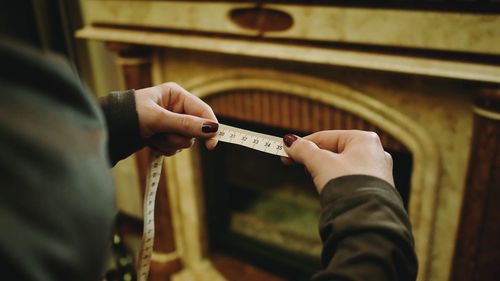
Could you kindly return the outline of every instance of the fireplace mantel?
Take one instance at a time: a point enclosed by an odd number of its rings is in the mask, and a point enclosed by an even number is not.
[[[307,46],[296,44],[286,44],[278,42],[271,42],[253,41],[246,39],[242,39],[185,34],[157,31],[88,26],[77,32],[76,36],[80,38],[160,47],[220,53],[244,56],[310,63],[325,65],[340,66],[412,74],[485,82],[500,83],[500,64],[495,64],[465,61],[458,59],[440,58],[411,55],[403,55],[396,53],[384,53],[331,47]]]
[[[186,1],[107,1],[91,0],[86,3],[90,25],[77,32],[77,37],[83,38],[171,48],[177,48],[321,64],[361,68],[487,82],[500,82],[500,43],[500,15],[492,13],[470,13],[446,11],[379,9],[311,5],[262,3],[258,5],[251,3],[213,3],[209,1],[194,2]],[[257,27],[243,25],[230,13],[243,9],[252,12],[255,7],[257,12],[264,10],[279,11],[290,17],[291,26],[278,31],[263,31]],[[275,21],[281,18],[273,18],[268,21]]]
[[[500,205],[488,200],[488,194],[498,194],[499,172],[494,170],[500,155],[500,15],[493,14],[358,8],[289,4],[262,4],[258,6],[252,3],[196,1],[109,1],[87,1],[89,24],[75,34],[79,38],[104,41],[118,54],[118,61],[123,67],[127,88],[139,88],[166,81],[175,81],[202,97],[217,93],[219,87],[258,85],[288,89],[290,93],[301,95],[329,104],[343,106],[394,133],[412,150],[419,178],[413,187],[415,193],[410,196],[410,217],[415,224],[418,250],[421,261],[419,281],[436,281],[459,280],[489,280],[483,277],[496,275],[475,261],[500,261],[500,255],[482,246],[495,240],[495,236],[481,232],[479,226],[484,224],[500,235],[490,216],[500,214]],[[155,250],[153,270],[159,281],[178,271],[173,280],[225,280],[206,257],[206,241],[204,231],[198,151],[194,149],[167,159],[166,191],[161,199],[172,211],[162,220],[170,232],[158,241],[171,246]],[[236,9],[256,9],[259,13],[264,9],[281,11],[292,18],[292,25],[281,25],[282,31],[263,31],[261,25],[254,29],[239,25],[230,14]],[[144,153],[138,155],[139,175],[144,161]],[[377,119],[392,114],[393,118]],[[340,25],[333,25],[332,18]]]

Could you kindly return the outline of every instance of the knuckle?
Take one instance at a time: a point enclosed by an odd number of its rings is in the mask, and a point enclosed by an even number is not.
[[[183,118],[180,118],[180,124],[182,129],[184,129],[188,130],[190,127],[190,122],[189,118],[185,117],[181,117]]]
[[[177,83],[173,82],[168,82],[161,84],[161,86],[160,86],[164,92],[174,93],[178,93],[179,91],[180,86]]]
[[[169,81],[171,82],[167,82],[162,85],[169,88],[177,88],[180,86],[176,83],[174,82]]]
[[[381,144],[381,141],[379,136],[376,132],[372,131],[360,131],[360,137],[366,141],[372,144]]]
[[[294,147],[295,151],[300,152],[301,157],[304,162],[311,158],[315,151],[316,145],[310,141],[302,139],[298,139],[295,144],[294,142]]]
[[[311,149],[311,145],[312,146],[310,141],[303,139],[300,139],[296,140],[293,146],[297,149],[298,149],[305,152],[309,151]]]
[[[387,162],[391,164],[393,163],[393,159],[391,154],[386,151],[384,151],[385,157]]]
[[[203,108],[202,109],[200,113],[200,116],[209,116],[213,115],[213,112],[210,106],[204,102],[201,104]]]
[[[373,131],[370,131],[366,132],[366,137],[372,141],[380,141],[379,135],[375,132]]]

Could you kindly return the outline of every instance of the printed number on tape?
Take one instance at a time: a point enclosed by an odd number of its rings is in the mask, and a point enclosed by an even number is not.
[[[246,147],[275,155],[288,157],[288,155],[284,149],[284,144],[282,138],[238,128],[222,124],[219,124],[219,129],[216,137],[219,141],[241,145]]]

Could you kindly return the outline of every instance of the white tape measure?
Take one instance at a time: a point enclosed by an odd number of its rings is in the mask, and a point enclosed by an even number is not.
[[[265,134],[258,133],[251,131],[238,128],[222,124],[219,124],[219,129],[216,138],[220,141],[231,143],[244,146],[250,148],[275,155],[288,157],[288,155],[284,149],[284,144],[282,138],[277,137]]]
[[[150,162],[148,172],[148,176],[146,180],[146,184],[143,207],[144,211],[143,222],[143,234],[141,246],[141,251],[139,256],[138,269],[138,281],[147,281],[149,273],[151,259],[153,251],[155,226],[154,219],[155,200],[162,169],[163,160],[163,156],[159,153],[151,149],[150,158]]]
[[[137,272],[139,281],[147,281],[149,273],[151,260],[153,252],[154,238],[155,234],[154,215],[155,200],[162,169],[163,160],[163,156],[158,152],[151,150],[149,166],[144,198],[143,234]],[[219,129],[217,134],[214,138],[220,141],[240,145],[271,154],[288,157],[284,149],[284,144],[281,138],[238,128],[222,124],[219,124]]]

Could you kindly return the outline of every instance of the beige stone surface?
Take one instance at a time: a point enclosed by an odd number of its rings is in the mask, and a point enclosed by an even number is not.
[[[116,190],[116,195],[117,205],[120,210],[126,214],[138,218],[143,218],[142,204],[137,167],[134,154],[126,159],[119,162],[113,169],[113,173]]]
[[[90,62],[90,73],[80,73],[81,78],[88,77],[92,80],[86,82],[94,93],[98,97],[107,95],[110,91],[119,90],[124,90],[123,76],[120,68],[115,61],[115,55],[107,49],[104,42],[99,41],[79,40],[78,44],[86,45]],[[116,201],[118,209],[123,212],[134,217],[142,218],[142,206],[139,183],[134,156],[132,156],[118,163],[113,169],[113,174],[116,187]],[[89,24],[90,20],[86,11],[83,11],[83,19],[85,24]],[[87,0],[79,0],[81,3]]]
[[[287,12],[295,19],[295,25],[288,31],[266,34],[267,37],[288,38],[304,38],[322,41],[332,41],[402,47],[443,50],[496,54],[500,54],[500,16],[496,14],[489,14],[450,12],[409,10],[338,7],[323,7],[291,5],[267,5],[265,6]]]
[[[85,2],[85,10],[88,11],[90,21],[94,23],[149,27],[197,31],[213,32],[215,30],[219,32],[248,35],[256,36],[258,32],[242,28],[228,21],[227,15],[233,8],[240,7],[248,7],[252,4],[207,2],[194,4],[189,2],[169,1],[96,1],[91,0]]]
[[[495,14],[465,13],[410,10],[353,8],[347,7],[280,4],[264,4],[263,8],[270,8],[285,12],[292,16],[294,23],[292,27],[286,31],[265,33],[264,37],[314,40],[416,48],[440,50],[448,50],[489,54],[500,54],[500,16]],[[260,33],[255,30],[242,28],[230,20],[228,15],[232,9],[244,7],[255,7],[252,3],[211,2],[209,1],[193,3],[178,1],[130,1],[116,0],[98,1],[92,0],[83,2],[90,19],[94,23],[149,27],[255,36]]]

